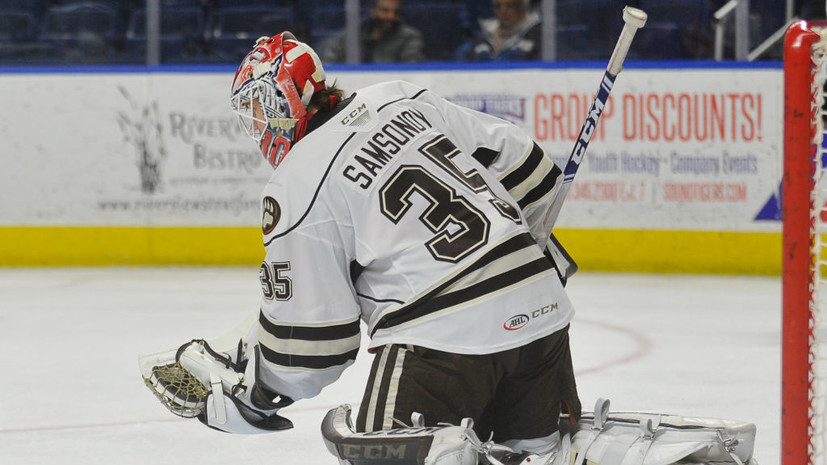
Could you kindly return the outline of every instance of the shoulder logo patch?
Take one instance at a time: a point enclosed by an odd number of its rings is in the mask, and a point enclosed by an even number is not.
[[[345,114],[341,115],[340,123],[344,126],[362,126],[370,116],[367,106],[364,102],[359,105],[355,105],[353,109]]]
[[[338,120],[339,125],[333,127],[341,130],[363,132],[369,131],[377,124],[373,116],[375,111],[364,101],[360,100],[356,100],[335,116]]]
[[[262,230],[265,235],[270,233],[274,230],[280,219],[281,213],[281,209],[279,203],[273,198],[269,196],[263,197],[262,206],[263,215],[262,218]]]

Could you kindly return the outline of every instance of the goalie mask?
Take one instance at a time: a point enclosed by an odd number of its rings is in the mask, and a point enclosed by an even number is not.
[[[246,133],[259,143],[263,156],[274,168],[278,166],[290,149],[304,134],[309,116],[307,108],[314,93],[325,88],[325,73],[317,54],[307,45],[298,41],[289,31],[277,35],[258,39],[254,48],[243,60],[236,73],[232,86],[231,105]]]

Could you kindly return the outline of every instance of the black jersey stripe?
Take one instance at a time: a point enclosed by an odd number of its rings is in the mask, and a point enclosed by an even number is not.
[[[371,336],[378,330],[390,327],[389,321],[394,319],[425,304],[441,294],[452,285],[469,274],[474,272],[499,259],[530,246],[537,245],[529,233],[523,233],[512,237],[494,247],[458,273],[413,301],[394,311],[381,317],[374,326],[371,332]],[[492,288],[491,293],[496,291],[500,288]],[[542,258],[547,262],[549,260]]]
[[[355,284],[355,283],[363,271],[365,267],[359,263],[355,260],[352,260],[350,264],[350,272],[351,282]]]
[[[295,367],[313,369],[322,369],[340,366],[350,361],[355,360],[358,353],[358,348],[341,354],[322,356],[315,355],[313,356],[289,354],[275,351],[263,345],[259,345],[263,358],[269,363],[285,367]]]
[[[533,261],[529,262],[500,274],[478,282],[460,290],[437,296],[415,307],[410,308],[403,312],[398,312],[386,320],[386,328],[399,325],[427,316],[431,314],[490,294],[530,278],[538,274],[552,269],[551,262],[544,256]]]
[[[472,155],[472,157],[478,161],[482,165],[487,168],[494,162],[501,153],[496,151],[495,150],[483,147],[481,147],[476,149]]]
[[[390,302],[393,303],[404,304],[404,302],[397,299],[390,299],[392,298],[382,299],[371,296],[366,295],[361,293],[357,293],[357,297],[358,296],[367,300],[368,300],[379,303],[386,303]]]
[[[562,174],[562,170],[557,166],[555,164],[538,185],[534,187],[521,198],[518,200],[518,204],[521,210],[523,210],[529,205],[539,200],[554,190],[557,185],[557,180]]]
[[[360,333],[360,322],[358,318],[351,322],[334,325],[322,326],[309,326],[287,325],[276,324],[271,321],[260,311],[259,323],[266,332],[279,339],[290,340],[288,339],[315,341],[329,341],[349,338]]]
[[[398,102],[404,100],[413,100],[417,98],[423,93],[427,91],[428,90],[423,88],[411,97],[404,97],[394,100],[388,102],[378,107],[377,112],[381,111],[382,110],[386,107],[390,105]]]
[[[540,165],[545,155],[542,149],[535,143],[534,143],[531,151],[522,164],[517,168],[512,171],[501,180],[501,183],[510,191],[517,186],[531,177],[535,171]]]

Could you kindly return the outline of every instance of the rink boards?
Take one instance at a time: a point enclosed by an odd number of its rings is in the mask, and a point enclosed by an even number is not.
[[[271,173],[251,141],[236,126],[227,99],[233,68],[192,68],[130,69],[8,70],[0,74],[1,119],[0,144],[8,165],[0,197],[0,265],[203,264],[256,264],[263,255],[260,237],[259,193]],[[779,65],[720,67],[713,64],[648,64],[630,62],[618,81],[559,219],[558,235],[584,270],[779,274],[781,250],[778,192],[782,174],[783,75]],[[474,67],[330,68],[328,74],[347,90],[390,79],[405,79],[428,88],[457,103],[504,118],[523,128],[561,165],[565,163],[602,74],[599,63],[573,66],[517,67],[508,70]]]

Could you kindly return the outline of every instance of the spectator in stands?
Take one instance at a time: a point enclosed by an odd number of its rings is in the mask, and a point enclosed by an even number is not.
[[[376,0],[369,16],[360,23],[360,63],[420,62],[424,60],[423,49],[423,37],[421,32],[402,21],[402,0]],[[324,62],[344,62],[346,57],[346,50],[345,29],[331,39],[324,49],[323,58]]]
[[[539,16],[536,12],[529,11],[529,0],[493,0],[494,18],[479,19],[480,29],[474,41],[460,48],[458,58],[462,60],[483,61],[500,61],[539,60],[541,49],[541,24]]]

